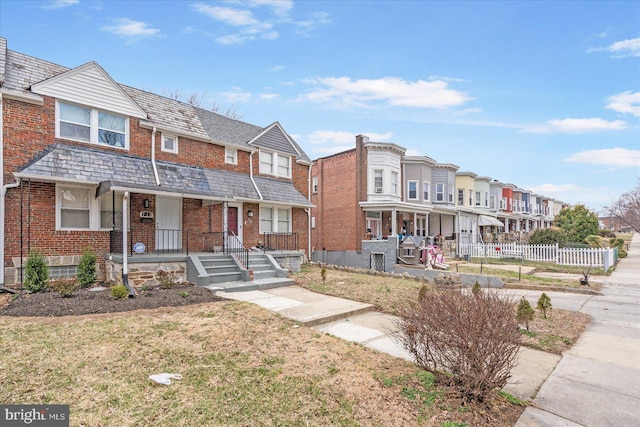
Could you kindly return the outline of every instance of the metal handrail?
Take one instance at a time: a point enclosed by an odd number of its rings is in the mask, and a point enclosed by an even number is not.
[[[249,268],[249,251],[242,243],[238,237],[234,232],[231,231],[227,232],[206,232],[202,233],[202,251],[207,252],[218,252],[235,255],[243,266],[247,269]]]

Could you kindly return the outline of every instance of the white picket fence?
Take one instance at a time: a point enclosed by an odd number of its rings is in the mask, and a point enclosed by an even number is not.
[[[460,257],[469,256],[472,258],[516,258],[529,261],[554,263],[564,265],[590,267],[598,268],[601,267],[607,270],[615,264],[617,256],[616,250],[611,248],[560,248],[557,244],[553,245],[524,245],[516,243],[489,243],[485,244],[461,243],[458,246],[458,253]]]

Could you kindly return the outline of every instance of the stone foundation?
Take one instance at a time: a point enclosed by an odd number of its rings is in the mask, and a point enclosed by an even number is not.
[[[12,267],[5,267],[5,285],[8,286],[16,285],[20,283],[20,267],[24,270],[28,257],[19,258],[21,257],[12,257]],[[56,267],[73,266],[77,267],[80,261],[81,255],[69,255],[67,256],[45,256],[45,259],[49,267]],[[101,277],[99,263],[96,263],[96,271],[97,277]]]
[[[128,263],[128,274],[129,284],[136,288],[157,286],[159,282],[157,279],[157,272],[161,270],[168,273],[177,282],[182,282],[187,281],[186,276],[186,262],[162,262],[150,263]],[[107,281],[113,283],[122,284],[122,264],[107,259],[106,264],[106,273]]]

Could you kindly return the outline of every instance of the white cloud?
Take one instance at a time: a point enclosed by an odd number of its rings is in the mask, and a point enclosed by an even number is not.
[[[260,94],[260,98],[264,100],[271,100],[279,97],[279,94],[273,93],[262,93],[264,94]]]
[[[355,148],[355,138],[357,133],[341,131],[322,130],[318,130],[306,136],[299,137],[300,141],[304,140],[313,146],[312,151],[314,153],[329,155]],[[367,136],[372,141],[388,142],[393,135],[392,133],[379,134],[379,133],[366,132],[362,134]]]
[[[198,3],[191,5],[194,10],[228,26],[239,28],[239,32],[222,35],[215,38],[218,43],[227,45],[232,44],[239,44],[249,40],[262,39],[275,39],[279,37],[278,33],[274,31],[271,23],[260,21],[250,10],[208,5],[209,4]]]
[[[104,31],[109,32],[123,38],[127,38],[131,41],[135,39],[155,37],[160,34],[160,30],[149,27],[146,23],[125,18],[118,18],[114,20],[116,25],[111,26],[107,26],[100,28]]]
[[[640,91],[634,93],[630,91],[626,91],[619,94],[613,95],[607,99],[608,103],[606,108],[622,113],[628,113],[632,114],[637,117],[640,117]]]
[[[608,166],[619,167],[640,167],[640,150],[631,150],[623,148],[613,148],[611,149],[589,150],[576,153],[563,160],[570,162]]]
[[[420,80],[412,82],[395,77],[386,77],[378,79],[363,79],[353,80],[348,77],[329,77],[307,80],[307,82],[318,87],[299,98],[303,100],[317,102],[330,102],[337,106],[348,106],[373,107],[375,103],[382,102],[392,106],[440,109],[462,105],[472,99],[465,93],[449,88],[447,82],[441,80],[433,81]]]
[[[44,9],[57,9],[66,7],[74,5],[79,3],[79,0],[52,0],[43,6]]]
[[[574,134],[621,130],[626,128],[626,122],[619,120],[613,121],[609,121],[599,118],[589,118],[581,119],[570,118],[566,119],[551,120],[541,125],[532,126],[521,129],[521,131],[529,133],[565,133]]]
[[[250,92],[243,91],[239,88],[234,88],[230,91],[220,93],[228,102],[233,103],[239,103],[251,101],[252,95]]]
[[[611,53],[613,57],[621,58],[624,57],[640,57],[640,36],[639,38],[629,39],[624,40],[616,42],[606,47],[596,48],[591,48],[587,51],[590,52],[606,51]]]
[[[272,67],[268,70],[271,72],[277,72],[281,71],[285,69],[285,66],[283,65],[278,65],[273,67]]]

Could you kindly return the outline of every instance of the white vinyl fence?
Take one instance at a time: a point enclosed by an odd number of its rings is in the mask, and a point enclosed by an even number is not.
[[[607,270],[614,265],[617,260],[617,250],[613,248],[561,248],[557,245],[524,245],[516,243],[489,243],[485,244],[459,243],[458,248],[459,256],[469,256],[473,258],[515,258],[529,261],[554,263],[563,265],[592,267],[597,268],[601,267]]]

